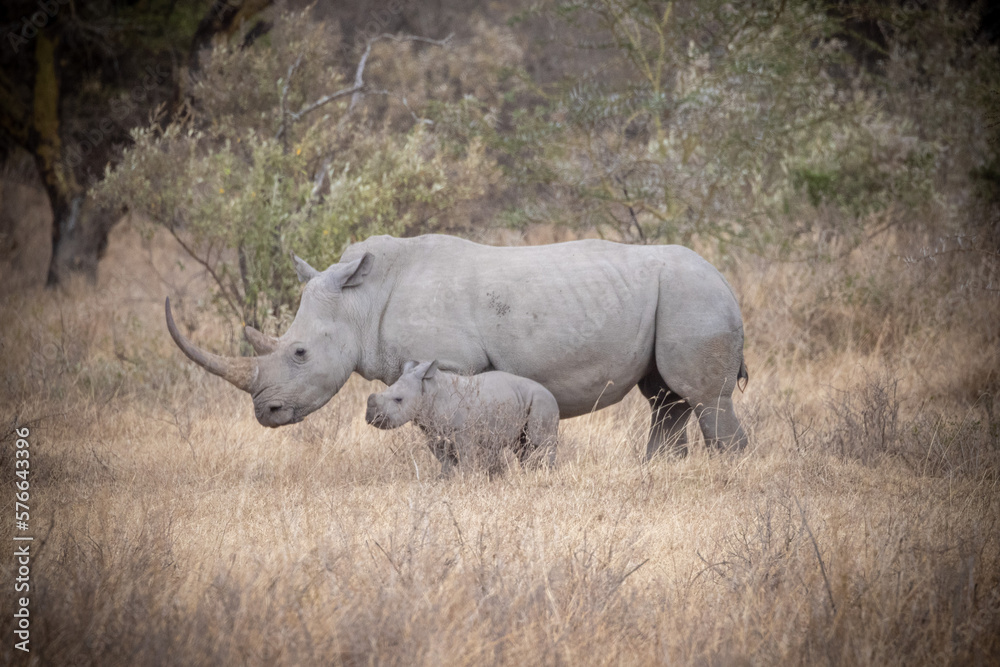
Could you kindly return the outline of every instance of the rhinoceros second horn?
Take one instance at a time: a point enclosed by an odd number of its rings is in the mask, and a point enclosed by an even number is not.
[[[244,329],[245,336],[253,348],[257,355],[265,355],[274,352],[278,346],[278,340],[263,333],[251,326],[247,325]]]

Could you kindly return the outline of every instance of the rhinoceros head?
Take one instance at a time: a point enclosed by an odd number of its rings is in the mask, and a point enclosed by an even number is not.
[[[419,363],[410,361],[403,365],[403,373],[396,382],[380,393],[370,395],[367,402],[366,422],[381,429],[395,429],[416,418],[424,408],[427,395],[427,382],[434,379],[437,369],[437,361]]]
[[[372,266],[372,254],[367,253],[358,260],[335,264],[320,273],[298,257],[294,258],[299,279],[306,283],[295,319],[286,332],[278,338],[268,336],[247,325],[245,332],[258,357],[223,357],[203,351],[180,334],[173,320],[168,298],[166,304],[166,318],[169,331],[175,342],[190,359],[212,373],[219,376],[252,395],[256,417],[263,426],[275,427],[298,422],[330,400],[343,385],[357,366],[360,358],[360,343],[350,310],[344,303],[345,292],[360,285]]]

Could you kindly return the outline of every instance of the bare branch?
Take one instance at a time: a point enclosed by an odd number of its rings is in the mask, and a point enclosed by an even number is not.
[[[382,40],[391,40],[396,42],[415,41],[441,46],[445,46],[450,43],[453,33],[439,40],[413,35],[396,35],[384,33],[369,39],[356,69],[353,85],[322,97],[309,104],[304,105],[298,112],[286,113],[285,106],[289,84],[294,73],[301,63],[302,54],[289,69],[283,90],[280,105],[281,124],[275,137],[279,139],[285,134],[288,124],[297,121],[307,114],[331,102],[351,94],[351,102],[348,108],[348,115],[355,107],[360,99],[365,86],[364,79],[364,71],[371,53],[372,48],[375,43]],[[403,103],[409,109],[404,98]]]
[[[416,41],[438,46],[448,46],[455,33],[451,33],[442,39],[434,39],[420,36],[410,35],[388,35],[388,38],[396,42],[411,41]]]
[[[363,75],[365,67],[373,46],[377,41],[386,40],[391,40],[396,42],[411,41],[417,41],[439,46],[447,46],[454,34],[453,32],[441,40],[437,40],[413,35],[395,35],[384,33],[373,37],[367,41],[365,50],[363,53],[356,70],[354,84],[358,91],[353,96],[348,111],[349,114],[355,108],[361,97],[361,89],[364,86]]]
[[[208,260],[200,257],[180,236],[177,232],[175,224],[172,222],[166,225],[169,232],[187,254],[206,270],[218,286],[221,293],[230,307],[237,316],[242,318],[243,314],[241,309],[237,307],[230,295],[230,291],[225,284],[220,276],[214,270]]]
[[[276,139],[281,139],[284,134],[286,127],[286,103],[292,77],[300,65],[305,54],[301,52],[295,62],[289,67],[279,101],[279,109],[280,123],[279,128],[276,134]]]
[[[637,229],[640,240],[644,245],[646,242],[646,238],[642,228],[638,220],[633,207],[629,200],[630,199],[624,179],[616,176],[616,180],[620,183],[626,201],[624,203],[627,208],[636,229]]]
[[[360,100],[360,91],[364,84],[363,77],[364,70],[373,45],[381,36],[368,40],[365,50],[360,59],[355,73],[354,86],[357,91],[352,96],[350,104],[348,108],[348,115],[352,111]]]
[[[305,106],[297,112],[288,114],[292,121],[296,121],[306,114],[330,102],[350,94],[360,91],[362,87],[353,86],[350,88],[345,88],[323,97]]]

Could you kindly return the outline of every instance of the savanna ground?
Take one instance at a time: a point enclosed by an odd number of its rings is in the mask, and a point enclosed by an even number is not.
[[[927,240],[883,235],[851,252],[802,263],[711,257],[726,269],[745,313],[750,384],[736,404],[751,432],[751,447],[740,455],[710,455],[696,442],[687,459],[642,461],[649,410],[636,393],[604,412],[562,422],[557,466],[552,470],[511,472],[495,480],[473,471],[445,479],[411,427],[383,433],[363,423],[364,399],[375,386],[355,377],[326,407],[295,426],[270,431],[255,423],[247,396],[188,362],[169,340],[163,320],[163,296],[177,301],[181,328],[201,344],[230,353],[237,349],[236,332],[204,306],[206,284],[164,233],[143,242],[130,224],[119,225],[94,288],[81,282],[56,291],[30,288],[2,295],[3,508],[0,539],[13,545],[14,425],[31,430],[31,654],[13,649],[14,558],[0,558],[4,584],[0,662],[45,665],[558,664],[995,664],[1000,658],[1000,387],[997,326],[1000,302],[976,250],[921,251]]]

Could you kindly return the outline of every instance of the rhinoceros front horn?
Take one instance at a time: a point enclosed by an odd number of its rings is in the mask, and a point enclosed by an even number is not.
[[[252,392],[252,387],[258,371],[256,359],[241,357],[224,357],[204,351],[194,345],[179,332],[173,319],[169,299],[167,297],[165,307],[166,318],[168,329],[174,341],[183,352],[193,361],[208,371],[223,378],[235,386],[247,392]]]

